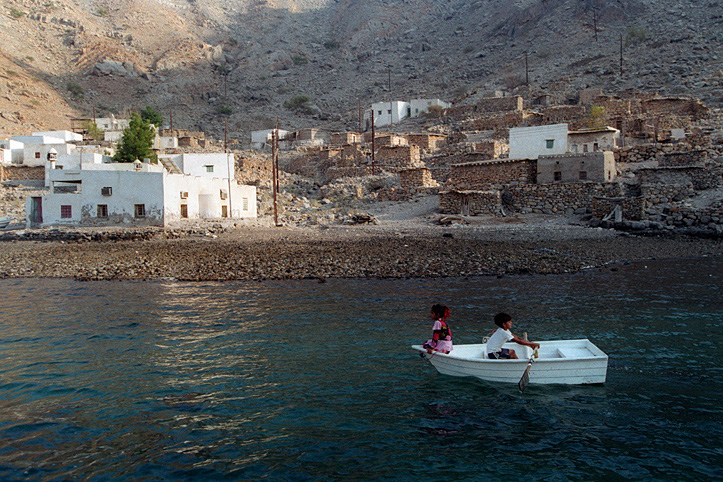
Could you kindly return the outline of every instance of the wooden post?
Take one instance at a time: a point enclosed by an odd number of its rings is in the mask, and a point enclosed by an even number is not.
[[[372,148],[371,146],[372,154],[372,175],[376,174],[375,173],[375,127],[374,110],[372,109],[371,121],[372,125],[372,130],[371,128],[372,136]]]

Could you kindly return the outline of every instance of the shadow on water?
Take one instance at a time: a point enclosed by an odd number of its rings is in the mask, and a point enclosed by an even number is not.
[[[723,263],[713,259],[702,265],[693,260],[673,263],[651,262],[561,276],[410,280],[343,280],[252,283],[80,283],[63,280],[1,280],[7,301],[0,318],[0,480],[432,480],[528,479],[541,480],[718,480],[723,445],[721,363],[720,323]],[[590,338],[611,357],[605,386],[530,386],[521,394],[515,386],[440,375],[408,347],[430,336],[429,306],[439,301],[452,307],[451,326],[456,343],[474,343],[491,331],[494,312],[505,310],[514,316],[513,332],[527,331],[532,339]]]

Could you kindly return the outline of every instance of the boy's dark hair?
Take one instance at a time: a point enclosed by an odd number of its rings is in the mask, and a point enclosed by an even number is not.
[[[432,307],[431,311],[439,318],[447,319],[450,315],[450,312],[448,308],[444,305],[438,304],[434,304]]]
[[[497,314],[494,318],[494,322],[498,327],[502,328],[504,323],[511,320],[512,318],[509,314],[502,312]]]

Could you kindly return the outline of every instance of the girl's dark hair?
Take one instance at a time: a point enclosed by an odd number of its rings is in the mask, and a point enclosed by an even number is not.
[[[501,312],[494,316],[494,324],[501,328],[505,322],[510,321],[512,318],[509,314]]]
[[[450,315],[450,310],[444,305],[438,304],[434,304],[431,310],[434,315],[438,318],[447,319]]]

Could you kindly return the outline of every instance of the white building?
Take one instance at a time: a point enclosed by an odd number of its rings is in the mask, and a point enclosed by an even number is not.
[[[411,107],[409,102],[401,101],[390,101],[388,102],[380,102],[372,104],[370,109],[365,112],[364,119],[368,130],[371,126],[372,113],[373,111],[374,126],[377,127],[398,123],[405,118],[409,117],[411,112]]]
[[[23,160],[23,150],[24,146],[23,142],[11,139],[0,139],[0,147],[3,151],[2,159],[5,164],[21,164]]]
[[[279,148],[284,150],[291,149],[291,132],[279,129],[267,129],[263,130],[251,131],[251,145],[253,149],[261,150],[271,147],[272,137],[272,132],[277,131],[279,138]]]
[[[533,127],[511,128],[509,136],[509,159],[536,159],[541,155],[553,155],[564,154],[568,152],[568,124],[555,124],[551,125]]]
[[[131,120],[127,119],[117,119],[112,115],[109,117],[102,117],[94,118],[94,121],[97,127],[103,131],[122,131],[129,126]]]
[[[605,127],[601,128],[585,129],[577,131],[568,131],[568,150],[572,153],[583,153],[592,152],[611,151],[621,146],[621,140],[620,131],[612,127]]]
[[[233,153],[184,153],[175,155],[158,155],[161,162],[168,160],[178,167],[179,171],[185,174],[203,177],[223,177],[235,179],[235,158]]]
[[[409,117],[417,117],[425,113],[429,112],[431,107],[438,107],[442,109],[450,108],[451,104],[443,101],[439,99],[412,99],[410,102],[410,106]]]
[[[50,191],[47,195],[30,197],[26,200],[27,226],[70,225],[155,225],[163,226],[186,219],[256,218],[256,190],[254,186],[241,185],[227,177],[196,176],[169,172],[162,164],[137,163],[83,163],[79,169],[48,169],[47,175]]]
[[[41,134],[42,135],[22,136],[12,136],[11,139],[23,143],[22,152],[22,158],[15,160],[15,154],[13,154],[13,161],[14,163],[32,167],[39,166],[45,166],[48,154],[51,150],[55,150],[59,154],[68,154],[73,152],[76,146],[73,144],[69,144],[61,137],[50,136]]]
[[[83,135],[71,131],[63,130],[58,131],[34,132],[33,131],[32,136],[51,137],[49,138],[59,139],[66,143],[71,142],[83,142]]]

